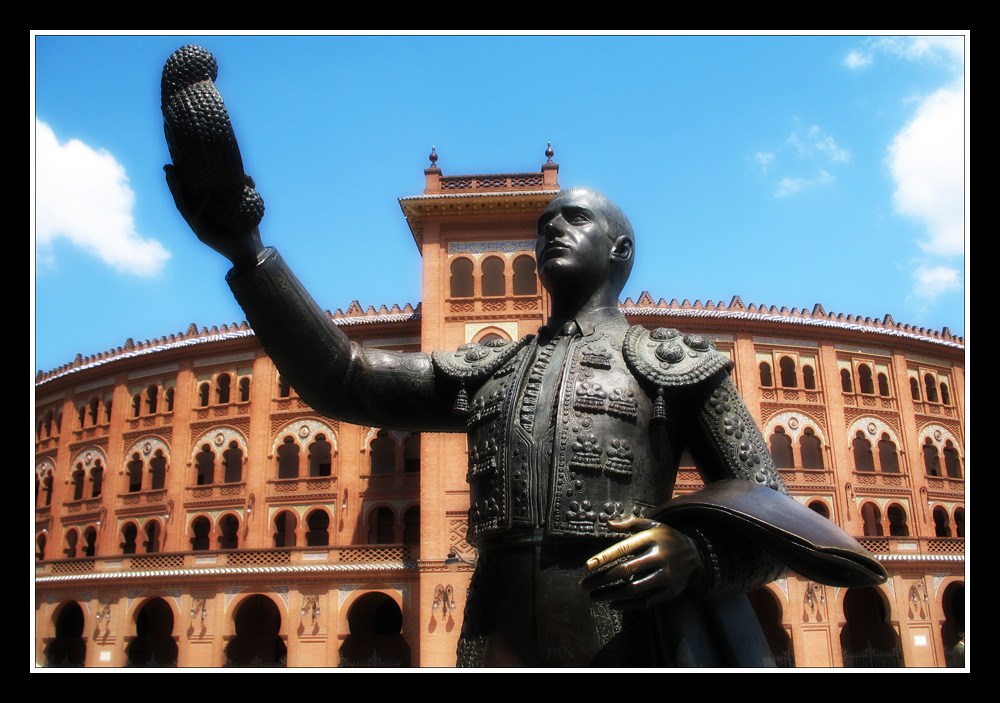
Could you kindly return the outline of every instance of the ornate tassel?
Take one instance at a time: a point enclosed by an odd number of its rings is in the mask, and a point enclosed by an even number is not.
[[[658,386],[657,391],[657,397],[654,403],[652,414],[651,421],[657,423],[665,423],[666,419],[665,404],[663,392],[663,388]]]
[[[463,383],[460,388],[460,390],[454,402],[452,410],[454,414],[463,416],[468,414],[469,410],[468,396]]]

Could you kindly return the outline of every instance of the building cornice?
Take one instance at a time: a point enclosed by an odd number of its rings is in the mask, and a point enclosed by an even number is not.
[[[400,198],[398,200],[418,249],[422,249],[424,219],[428,217],[454,217],[459,216],[503,214],[509,216],[513,211],[535,218],[541,214],[559,191],[555,190],[497,191],[448,193],[438,193]]]
[[[127,582],[181,578],[185,579],[269,575],[311,575],[327,573],[354,573],[358,574],[418,570],[417,562],[384,562],[376,563],[310,565],[243,567],[200,568],[194,569],[172,569],[118,572],[105,572],[43,576],[34,578],[36,585],[59,584],[100,581]]]
[[[948,328],[938,331],[897,323],[888,314],[882,320],[825,311],[819,303],[811,311],[753,304],[746,306],[737,295],[728,304],[696,301],[654,301],[648,292],[644,291],[636,302],[629,297],[619,305],[625,316],[688,319],[712,319],[775,324],[859,333],[873,336],[872,343],[884,343],[890,338],[908,340],[960,352],[965,351],[964,338],[952,335]],[[36,389],[54,380],[111,363],[195,345],[201,345],[255,336],[253,331],[245,321],[241,323],[201,329],[192,324],[187,332],[138,343],[128,340],[124,346],[88,357],[79,356],[72,362],[48,372],[39,372],[36,378]],[[329,315],[333,323],[344,327],[415,322],[421,321],[421,307],[409,305],[363,309],[357,301],[353,301],[345,313],[339,308]]]

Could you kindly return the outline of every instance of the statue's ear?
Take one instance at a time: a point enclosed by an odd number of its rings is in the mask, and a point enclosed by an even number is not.
[[[623,263],[631,260],[634,253],[634,242],[632,237],[628,235],[620,235],[615,242],[611,254],[612,260]]]

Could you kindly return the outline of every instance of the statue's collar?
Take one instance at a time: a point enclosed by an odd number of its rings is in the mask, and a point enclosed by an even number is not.
[[[580,335],[586,337],[592,336],[595,332],[596,328],[610,322],[623,321],[624,317],[619,308],[599,308],[582,313],[569,320],[554,317],[550,317],[546,325],[540,328],[538,335],[540,340],[549,340],[568,331],[575,335],[577,330]],[[572,329],[575,323],[576,329]]]

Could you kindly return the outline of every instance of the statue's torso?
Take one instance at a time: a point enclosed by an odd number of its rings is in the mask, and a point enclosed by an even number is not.
[[[508,349],[497,348],[497,358],[483,360],[486,376],[471,396],[468,419],[470,506],[468,540],[480,546],[494,539],[521,541],[545,537],[614,538],[616,534],[607,525],[607,521],[647,515],[652,508],[670,499],[683,445],[680,422],[654,422],[655,386],[637,375],[622,350],[631,328],[621,316],[596,325],[592,334],[544,343],[534,339],[517,343]],[[487,353],[476,345],[465,345],[469,358]],[[677,395],[668,394],[667,406]],[[718,355],[706,345],[705,352]]]

